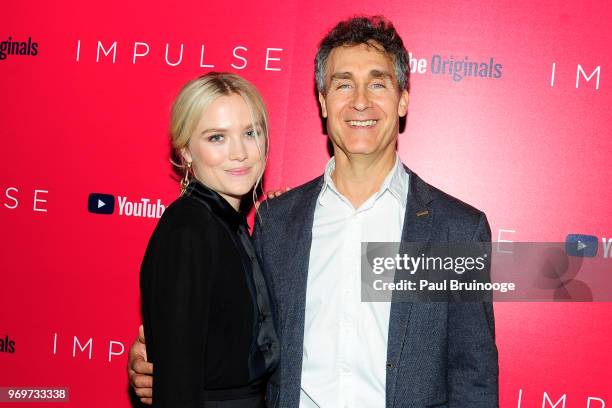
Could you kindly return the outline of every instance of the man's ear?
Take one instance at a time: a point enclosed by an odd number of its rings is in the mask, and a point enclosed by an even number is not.
[[[319,104],[320,102],[321,111],[323,118],[327,118],[327,114],[326,103],[324,95],[320,92],[318,94]]]
[[[408,92],[405,88],[401,93],[398,108],[398,113],[399,117],[403,117],[406,116],[408,107],[409,100],[409,96]]]

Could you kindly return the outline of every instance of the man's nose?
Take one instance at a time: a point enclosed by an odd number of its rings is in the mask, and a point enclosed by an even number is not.
[[[357,88],[354,94],[353,102],[353,106],[352,106],[355,110],[362,111],[370,107],[371,107],[371,102],[369,96],[367,92],[367,88],[363,87],[357,87]]]

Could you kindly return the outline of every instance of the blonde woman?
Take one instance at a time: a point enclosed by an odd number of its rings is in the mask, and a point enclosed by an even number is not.
[[[171,143],[183,173],[182,194],[164,213],[149,242],[141,268],[141,289],[142,311],[148,358],[154,365],[153,405],[157,407],[186,407],[263,408],[266,382],[278,363],[279,345],[273,322],[273,304],[251,243],[244,215],[239,212],[241,201],[260,182],[266,162],[268,139],[267,114],[261,96],[253,85],[237,75],[225,73],[209,73],[187,83],[180,92],[173,105],[171,117]]]

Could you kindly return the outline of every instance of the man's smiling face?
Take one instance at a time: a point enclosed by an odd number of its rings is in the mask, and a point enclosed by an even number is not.
[[[399,117],[405,116],[407,111],[408,97],[407,91],[398,89],[394,63],[391,57],[383,51],[378,43],[336,47],[330,52],[326,68],[326,94],[318,94],[323,116],[327,119],[327,129],[336,153],[343,152],[348,156],[357,154],[375,156],[395,154],[395,144],[399,130]]]

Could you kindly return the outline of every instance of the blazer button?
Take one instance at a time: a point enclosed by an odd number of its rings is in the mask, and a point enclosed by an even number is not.
[[[387,362],[386,365],[387,368],[389,369],[393,367],[393,364],[391,362]]]

